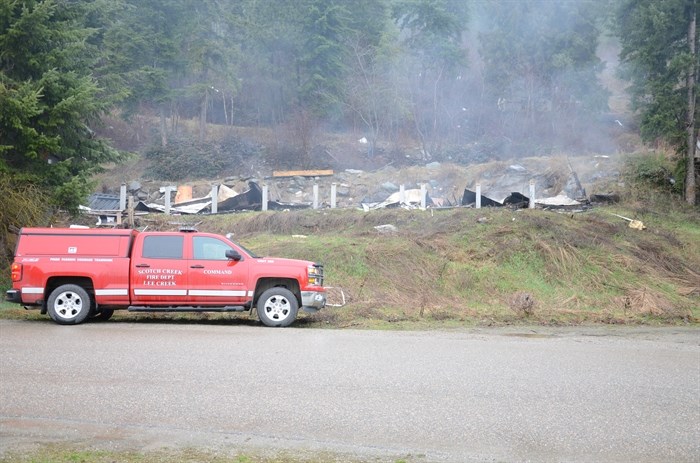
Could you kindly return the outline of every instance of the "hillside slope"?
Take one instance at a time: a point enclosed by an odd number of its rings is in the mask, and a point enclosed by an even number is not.
[[[330,305],[315,315],[301,314],[296,326],[391,328],[405,329],[514,324],[695,324],[700,322],[700,212],[679,206],[625,206],[598,207],[582,213],[559,213],[542,210],[479,209],[467,208],[420,210],[386,209],[364,212],[357,210],[314,210],[187,216],[151,215],[140,219],[139,227],[154,230],[175,230],[183,226],[194,226],[201,231],[235,234],[233,238],[260,255],[310,259],[324,264]],[[120,313],[113,320],[208,319],[219,324],[242,315],[148,315]],[[45,317],[5,303],[0,316],[16,318]],[[646,230],[632,229],[619,215],[643,221]],[[388,233],[383,225],[394,225]]]
[[[327,287],[332,287],[331,304],[347,303],[342,307],[330,307],[304,319],[306,323],[334,326],[413,326],[526,323],[549,324],[610,323],[695,323],[700,321],[700,216],[696,211],[640,210],[618,207],[595,209],[586,213],[566,214],[537,210],[479,209],[418,210],[342,211],[338,210],[252,213],[199,217],[179,217],[176,222],[150,222],[149,227],[168,229],[189,223],[202,230],[236,234],[234,238],[261,255],[274,255],[315,260],[325,265]],[[642,220],[648,229],[641,231],[628,227],[628,222],[612,214],[617,214]],[[383,225],[394,225],[397,231],[384,233],[374,228]]]

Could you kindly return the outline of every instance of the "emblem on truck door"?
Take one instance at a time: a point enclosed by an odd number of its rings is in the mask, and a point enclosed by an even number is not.
[[[70,247],[69,246],[67,253],[70,254],[76,254],[77,252],[77,247],[72,247],[74,246]]]

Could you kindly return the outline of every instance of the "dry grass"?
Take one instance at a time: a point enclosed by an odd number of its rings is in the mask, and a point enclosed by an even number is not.
[[[582,264],[582,257],[581,252],[568,243],[561,245],[553,245],[546,241],[538,240],[534,240],[534,248],[545,257],[547,270],[551,274],[557,275],[574,273],[578,271]]]
[[[679,273],[669,278],[677,285],[679,294],[690,297],[700,297],[700,274],[687,268],[684,272]]]
[[[662,295],[655,292],[647,288],[629,289],[626,294],[618,299],[625,313],[631,312],[633,313],[658,316],[661,315],[679,315],[678,311],[673,304]]]
[[[526,292],[517,292],[510,297],[508,303],[510,309],[520,316],[530,316],[534,314],[534,310],[536,305],[536,302],[531,294]]]
[[[656,271],[661,271],[668,274],[681,274],[685,271],[685,266],[679,257],[672,254],[667,250],[665,245],[658,240],[654,241],[644,239],[638,241],[631,247],[630,251],[645,267],[652,268]]]

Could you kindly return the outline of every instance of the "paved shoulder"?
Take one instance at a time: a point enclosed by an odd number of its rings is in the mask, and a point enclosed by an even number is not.
[[[700,331],[693,329],[509,329],[454,332],[398,332],[273,329],[235,325],[152,323],[102,323],[66,327],[42,322],[0,321],[0,451],[29,442],[59,440],[140,449],[169,445],[341,452],[368,458],[394,458],[411,453],[416,461],[700,461]]]

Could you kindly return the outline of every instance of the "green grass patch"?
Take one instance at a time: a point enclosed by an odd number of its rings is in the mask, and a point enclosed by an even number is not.
[[[34,450],[20,453],[8,453],[0,457],[0,463],[179,463],[336,463],[340,462],[355,463],[371,462],[376,463],[392,463],[422,461],[420,457],[414,459],[410,457],[400,456],[395,458],[379,459],[374,457],[370,460],[366,460],[346,455],[334,454],[327,452],[305,452],[305,454],[297,454],[287,451],[271,455],[264,455],[247,452],[223,451],[217,452],[198,449],[166,450],[144,452],[126,451],[110,451],[90,449],[76,449],[64,444],[51,444],[42,446]]]
[[[11,303],[4,301],[0,301],[0,319],[25,320],[37,320],[44,319],[47,317],[40,314],[40,310],[26,310],[23,306],[13,303]]]

